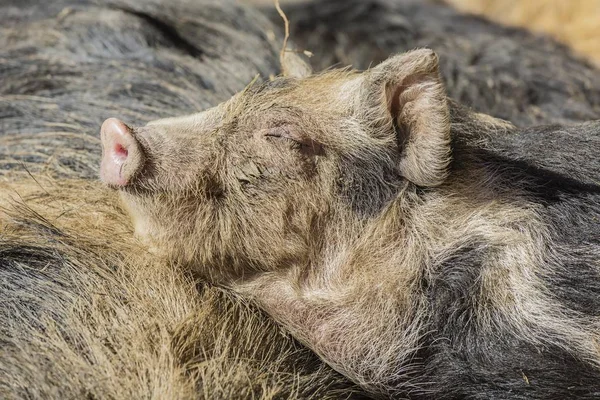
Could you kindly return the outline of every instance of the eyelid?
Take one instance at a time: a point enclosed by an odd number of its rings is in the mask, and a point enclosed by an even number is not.
[[[298,141],[300,141],[291,134],[290,133],[290,129],[286,126],[277,126],[272,128],[268,128],[267,131],[264,136],[269,137],[280,137],[289,139],[291,140]]]
[[[275,137],[284,139],[293,142],[292,145],[304,152],[307,152],[313,155],[323,155],[324,153],[323,146],[316,142],[299,134],[297,126],[282,125],[280,126],[276,126],[262,130],[264,137]]]

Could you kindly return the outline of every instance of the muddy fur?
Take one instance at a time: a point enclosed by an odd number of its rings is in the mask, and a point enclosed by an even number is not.
[[[86,2],[79,1],[25,2],[3,1],[0,8],[0,278],[0,398],[7,399],[138,399],[337,398],[362,397],[359,390],[274,324],[253,305],[225,291],[209,287],[170,264],[156,260],[132,238],[132,228],[115,195],[100,186],[96,174],[100,159],[99,124],[110,115],[138,122],[196,111],[218,104],[246,86],[258,73],[265,77],[278,71],[278,46],[267,38],[270,24],[256,12],[225,1],[175,1],[166,5],[158,1]]]
[[[600,397],[599,314],[600,275],[600,169],[596,156],[600,147],[600,121],[565,127],[554,125],[522,129],[474,112],[445,98],[436,53],[422,49],[394,56],[363,73],[336,70],[302,78],[283,77],[265,84],[252,85],[217,107],[191,116],[155,121],[126,133],[138,142],[146,158],[127,159],[138,172],[130,182],[115,184],[134,223],[135,233],[155,255],[258,303],[266,312],[334,368],[371,393],[386,397],[420,399],[592,399]]]
[[[333,66],[340,67],[351,65],[357,69],[363,69],[381,62],[391,54],[421,47],[430,47],[440,55],[441,70],[450,97],[479,111],[525,126],[535,124],[580,122],[600,118],[600,71],[572,54],[566,47],[548,38],[537,36],[523,29],[508,28],[481,18],[464,14],[438,2],[415,0],[398,1],[390,0],[324,0],[320,1],[284,4],[284,10],[290,18],[291,37],[299,49],[307,49],[316,54],[311,58],[316,72]],[[263,6],[273,21],[280,21],[280,17],[269,6]]]
[[[600,0],[578,0],[566,2],[559,0],[537,0],[525,2],[516,2],[509,0],[500,1],[496,0],[447,0],[446,2],[465,12],[471,12],[505,24],[524,27],[534,31],[548,34],[573,48],[580,54],[587,57],[600,66],[600,44],[598,40],[600,33],[598,22],[598,15],[600,15]]]

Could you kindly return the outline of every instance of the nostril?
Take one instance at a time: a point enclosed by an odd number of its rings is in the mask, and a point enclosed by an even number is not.
[[[121,144],[117,144],[114,151],[116,156],[123,160],[127,158],[128,154],[128,150]]]

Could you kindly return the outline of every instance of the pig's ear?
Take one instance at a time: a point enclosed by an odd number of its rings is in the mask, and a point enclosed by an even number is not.
[[[310,76],[312,73],[312,69],[308,63],[302,58],[302,56],[293,52],[284,52],[281,60],[282,66],[282,75],[286,77],[299,78],[304,78]]]
[[[419,49],[390,58],[368,72],[366,79],[370,102],[375,108],[375,117],[386,135],[393,132],[400,154],[399,172],[408,180],[420,186],[437,186],[445,180],[451,158],[449,113],[445,90],[439,74],[437,55],[430,49]]]

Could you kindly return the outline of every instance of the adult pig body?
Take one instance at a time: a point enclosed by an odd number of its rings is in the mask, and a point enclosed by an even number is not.
[[[600,147],[600,122],[596,121],[567,127],[554,125],[519,129],[509,133],[477,135],[464,142],[460,139],[454,141],[454,168],[458,170],[482,163],[491,171],[502,170],[507,188],[524,191],[526,197],[540,205],[531,217],[538,220],[541,228],[534,240],[537,254],[517,254],[528,251],[516,243],[513,249],[508,242],[513,239],[494,237],[508,232],[474,233],[454,244],[456,248],[427,282],[426,291],[433,311],[428,342],[431,347],[422,352],[424,368],[418,372],[441,384],[434,389],[435,398],[540,398],[562,398],[591,399],[599,395],[597,358],[592,342],[588,342],[590,354],[585,356],[575,350],[598,332],[600,245],[600,167],[594,154]],[[519,258],[524,274],[509,284],[510,261],[500,259],[503,253],[509,258]],[[489,302],[506,310],[493,316],[485,302]],[[464,129],[454,131],[464,138],[471,128]],[[525,230],[525,222],[516,222],[517,229]],[[488,256],[499,257],[492,267]],[[482,251],[483,246],[498,247]],[[513,288],[502,293],[504,286]],[[497,189],[502,182],[494,182]]]
[[[114,115],[139,123],[184,113],[196,112],[221,102],[250,82],[257,74],[267,76],[278,71],[277,45],[266,38],[271,25],[257,13],[247,8],[217,1],[178,1],[167,4],[157,1],[61,1],[35,2],[24,8],[20,2],[3,2],[1,6],[0,62],[3,77],[0,83],[1,137],[0,155],[4,170],[24,164],[32,173],[45,167],[64,176],[95,177],[99,154],[96,135],[97,127],[107,116]]]
[[[437,57],[429,50],[420,50],[393,57],[366,72],[333,71],[314,76],[280,78],[267,84],[250,87],[218,107],[187,117],[155,121],[137,129],[117,120],[107,120],[102,127],[104,157],[100,175],[108,185],[119,189],[139,235],[159,255],[259,302],[266,311],[335,368],[372,393],[400,398],[481,399],[595,398],[599,395],[598,310],[600,243],[600,206],[598,172],[599,123],[519,129],[489,116],[477,114],[447,99],[439,74]],[[112,157],[127,149],[129,156]]]
[[[364,69],[387,58],[391,54],[426,46],[436,51],[442,60],[441,69],[450,97],[479,111],[523,125],[559,123],[566,124],[600,118],[600,72],[588,63],[576,57],[564,46],[549,38],[535,35],[525,30],[506,27],[479,17],[458,12],[442,2],[429,1],[357,0],[330,0],[285,5],[285,11],[290,17],[292,38],[300,48],[315,52],[313,59],[317,70],[330,67],[351,65],[358,69]],[[269,10],[272,21],[279,21],[279,15]]]
[[[130,224],[117,206],[118,200],[95,182],[100,154],[97,125],[110,114],[142,124],[152,119],[198,111],[217,104],[245,87],[258,74],[266,76],[278,70],[278,48],[266,38],[271,25],[257,13],[227,1],[62,1],[0,3],[0,268],[0,397],[8,399],[135,398],[337,398],[350,396],[354,390],[347,380],[327,367],[311,353],[270,323],[264,315],[227,294],[201,284],[147,254],[132,238]]]

